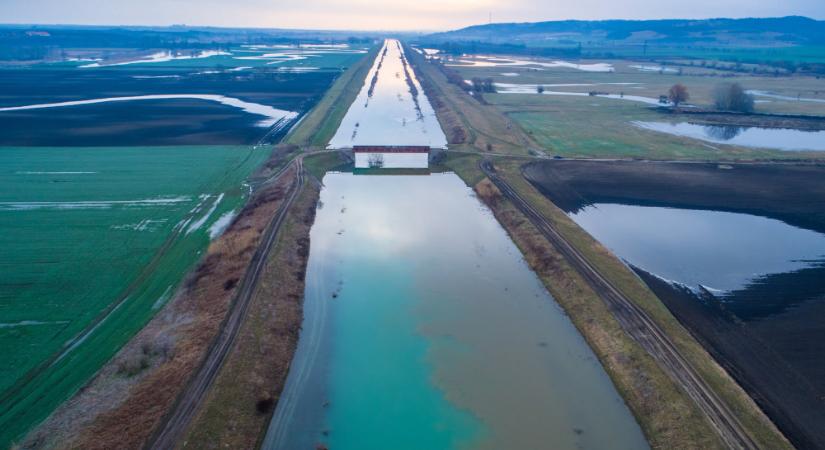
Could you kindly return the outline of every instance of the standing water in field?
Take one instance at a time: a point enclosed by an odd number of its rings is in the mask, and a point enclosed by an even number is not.
[[[477,448],[634,449],[647,447],[642,433],[590,348],[524,261],[521,254],[492,215],[457,176],[451,173],[426,176],[364,176],[333,172],[325,177],[317,217],[312,229],[301,340],[263,448],[311,449],[322,443],[333,449],[428,448]]]
[[[825,131],[810,131],[794,129],[776,128],[749,127],[706,125],[690,123],[648,122],[637,121],[632,123],[637,127],[653,131],[692,138],[719,144],[725,144],[759,148],[772,148],[789,151],[825,151]]]
[[[378,54],[358,96],[349,109],[335,135],[328,144],[329,148],[349,148],[355,145],[416,145],[437,148],[446,148],[446,138],[440,127],[432,107],[406,58],[400,42],[396,40],[386,40]]]

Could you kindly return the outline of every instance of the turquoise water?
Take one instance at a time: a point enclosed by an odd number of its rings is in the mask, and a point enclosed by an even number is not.
[[[348,173],[326,174],[318,212],[312,229],[302,333],[285,388],[264,443],[263,448],[313,449],[322,444],[331,449],[606,448],[634,449],[647,447],[641,431],[588,346],[528,266],[497,221],[458,177],[451,173],[426,176],[361,176]]]

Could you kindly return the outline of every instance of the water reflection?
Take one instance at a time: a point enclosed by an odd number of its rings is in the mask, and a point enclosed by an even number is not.
[[[716,140],[727,141],[732,140],[743,132],[746,128],[729,125],[721,126],[711,125],[704,126],[706,136]]]
[[[398,40],[390,39],[385,41],[357,98],[350,107],[334,137],[328,144],[328,148],[348,148],[358,145],[419,145],[437,148],[446,148],[446,137],[441,129],[434,112],[414,72],[407,61],[402,47]]]
[[[797,271],[825,261],[825,235],[812,231],[794,227],[780,221],[751,215],[725,212],[614,204],[596,204],[569,215],[582,227],[622,258],[643,269],[664,278],[692,287],[704,286],[715,291],[730,291],[743,288],[760,276]]]
[[[634,121],[634,126],[653,131],[692,138],[715,143],[737,145],[751,147],[801,151],[809,150],[816,151],[825,151],[825,131],[811,131],[792,129],[748,127],[711,126],[688,123],[650,122]]]
[[[320,443],[336,449],[431,449],[470,448],[638,449],[647,447],[641,431],[588,346],[524,261],[521,254],[492,215],[456,175],[362,177],[339,172],[325,176],[320,209],[313,225],[301,341],[264,448],[313,448]]]

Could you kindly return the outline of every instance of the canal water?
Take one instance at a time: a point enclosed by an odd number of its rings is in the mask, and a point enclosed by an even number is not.
[[[285,390],[264,448],[311,449],[321,443],[332,449],[431,449],[474,448],[635,449],[647,447],[642,433],[590,348],[529,267],[502,227],[459,177],[449,172],[424,176],[362,176],[349,173],[326,174],[316,221],[312,227],[302,335]]]
[[[647,449],[641,430],[590,348],[530,268],[503,228],[463,181],[453,173],[385,176],[330,172],[324,177],[316,218],[312,227],[301,335],[285,386],[263,444],[265,449],[500,449],[507,448],[600,449]],[[404,73],[397,41],[387,40],[364,84],[369,89],[373,73],[379,73],[371,96],[356,99],[330,146],[347,146],[353,143],[388,145],[440,145],[446,141],[437,123],[427,121],[432,109],[420,88],[416,102],[410,102],[412,87],[401,79]],[[420,108],[423,116],[408,116]]]
[[[334,149],[349,148],[355,145],[414,145],[429,146],[433,148],[446,148],[447,142],[435,115],[434,111],[412,69],[407,62],[402,45],[396,40],[386,40],[378,54],[358,96],[349,109],[328,147]]]

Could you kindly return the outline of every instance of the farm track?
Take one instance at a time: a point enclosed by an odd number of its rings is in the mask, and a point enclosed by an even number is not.
[[[751,438],[726,404],[700,376],[660,327],[638,306],[623,294],[607,279],[576,249],[557,231],[547,219],[526,201],[502,178],[497,174],[490,160],[484,160],[479,163],[479,167],[509,201],[513,203],[584,278],[607,305],[626,333],[639,343],[684,390],[702,412],[717,431],[726,446],[741,449],[758,449],[759,447]]]
[[[219,334],[208,350],[203,362],[177,399],[172,409],[165,417],[161,426],[146,443],[145,448],[158,449],[171,449],[175,448],[195,416],[207,393],[217,376],[231,350],[242,325],[265,264],[278,233],[292,204],[303,186],[304,181],[302,156],[298,156],[293,163],[281,169],[280,175],[293,165],[297,174],[288,196],[269,223],[262,239],[238,287],[238,291]]]

